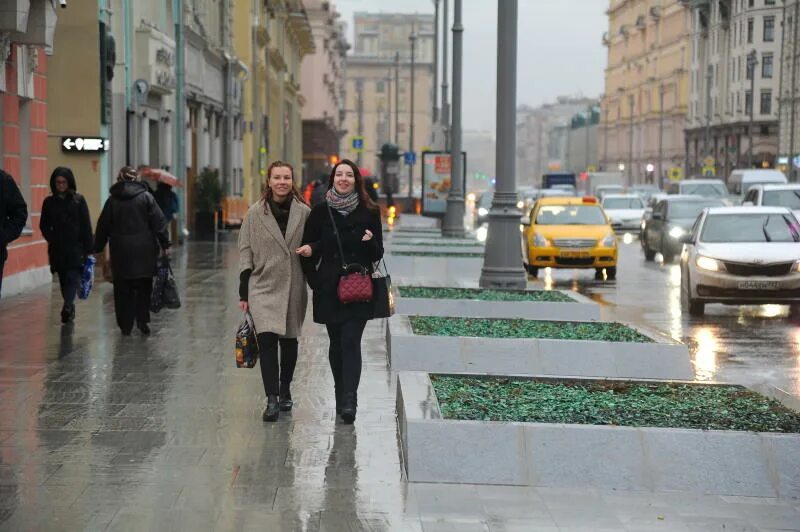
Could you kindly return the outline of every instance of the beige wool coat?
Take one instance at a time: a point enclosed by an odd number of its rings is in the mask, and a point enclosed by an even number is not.
[[[285,238],[274,216],[268,213],[262,200],[250,207],[243,221],[239,236],[239,272],[252,269],[248,289],[248,302],[257,333],[271,332],[287,338],[297,338],[301,331],[307,308],[307,287],[299,256],[294,251],[301,246],[304,227],[310,212],[310,207],[295,199],[291,205]]]

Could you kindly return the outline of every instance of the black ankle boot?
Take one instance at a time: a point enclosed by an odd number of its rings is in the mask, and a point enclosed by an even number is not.
[[[148,324],[146,323],[138,323],[137,321],[137,326],[140,331],[143,335],[147,336],[151,334],[151,331]]]
[[[262,420],[265,422],[273,422],[277,420],[279,416],[280,409],[279,404],[279,397],[276,395],[269,395],[267,405],[262,415]]]
[[[291,411],[293,406],[293,402],[291,393],[288,389],[284,392],[281,392],[279,401],[280,411],[286,412]]]
[[[342,399],[341,394],[337,391],[335,391],[335,395],[336,413],[337,415],[341,415],[342,411]]]
[[[75,306],[68,306],[66,305],[62,307],[61,314],[61,321],[64,325],[74,321],[75,313]]]
[[[341,407],[341,415],[342,419],[345,424],[351,424],[355,422],[357,406],[356,403],[356,394],[351,392],[343,395]]]

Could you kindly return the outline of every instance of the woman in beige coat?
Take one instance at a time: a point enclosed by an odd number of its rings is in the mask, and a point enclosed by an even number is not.
[[[251,312],[256,330],[260,352],[260,365],[265,392],[267,396],[267,406],[262,415],[263,421],[277,421],[280,411],[290,411],[293,405],[290,388],[298,353],[298,337],[301,331],[307,307],[307,289],[299,256],[311,256],[310,246],[301,246],[304,226],[310,211],[295,185],[292,165],[277,160],[269,166],[267,184],[263,198],[249,209],[242,224],[239,237],[240,265],[240,309]],[[280,345],[280,364],[278,355]]]

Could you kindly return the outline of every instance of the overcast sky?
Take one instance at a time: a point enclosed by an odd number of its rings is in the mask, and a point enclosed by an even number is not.
[[[599,96],[603,90],[607,51],[601,42],[602,33],[607,30],[606,10],[608,2],[600,0],[519,0],[518,51],[518,86],[517,103],[534,106],[553,101],[557,96],[570,95]],[[494,131],[495,125],[497,0],[463,0],[464,48],[464,127]],[[433,0],[333,0],[348,25],[352,44],[353,13],[357,11],[378,12],[403,12],[434,13]],[[453,0],[449,0],[452,27]]]

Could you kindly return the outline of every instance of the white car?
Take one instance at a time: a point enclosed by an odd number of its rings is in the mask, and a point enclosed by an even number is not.
[[[692,315],[702,315],[707,303],[739,304],[800,304],[800,225],[791,210],[778,207],[715,207],[704,210],[685,239],[681,259],[681,306]]]
[[[640,196],[636,194],[610,194],[604,196],[601,204],[609,219],[613,229],[616,231],[630,231],[639,232],[641,229],[641,222],[645,209],[644,203]]]
[[[768,206],[783,207],[791,209],[799,220],[800,218],[800,184],[760,184],[751,187],[744,198],[742,205],[749,206]]]

